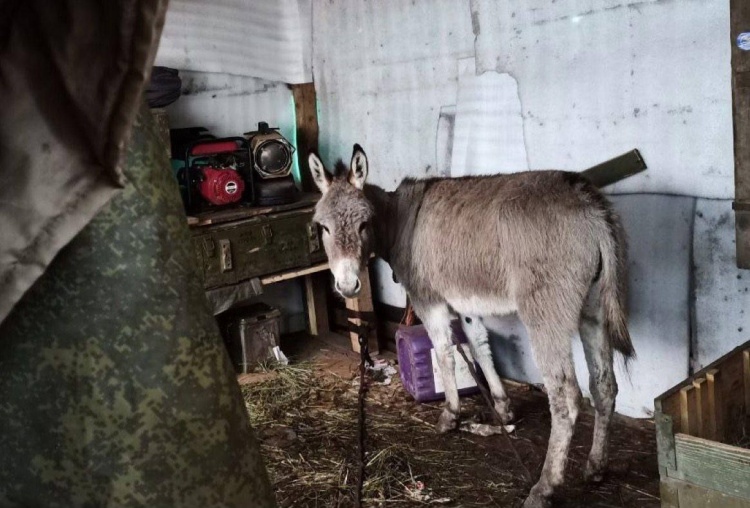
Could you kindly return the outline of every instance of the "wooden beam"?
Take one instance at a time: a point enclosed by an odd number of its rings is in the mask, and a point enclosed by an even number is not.
[[[591,181],[597,187],[602,188],[644,171],[647,167],[639,151],[635,149],[631,151],[583,171],[581,174]]]
[[[302,269],[299,269],[282,272],[261,278],[261,282],[263,285],[267,285],[291,279],[330,269],[327,262]]]
[[[741,49],[738,42],[740,34],[750,32],[750,3],[746,0],[730,0],[730,37],[732,46],[731,53],[734,132],[735,198],[736,252],[738,268],[750,269],[750,212],[744,206],[750,204],[750,51]]]
[[[319,126],[318,126],[316,93],[314,83],[305,83],[303,84],[290,85],[294,97],[296,118],[296,145],[302,188],[306,192],[317,192],[317,188],[312,179],[309,169],[307,158],[311,150],[318,151],[318,146]]]

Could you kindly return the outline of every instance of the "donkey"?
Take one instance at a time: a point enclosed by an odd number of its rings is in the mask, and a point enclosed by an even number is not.
[[[600,481],[608,463],[607,440],[618,388],[613,369],[613,354],[616,349],[627,360],[634,355],[625,315],[626,246],[623,228],[610,203],[589,181],[574,172],[538,171],[502,175],[420,180],[405,179],[393,193],[365,183],[368,173],[368,159],[360,146],[355,144],[349,170],[339,161],[336,175],[330,177],[316,153],[309,154],[309,168],[322,196],[316,206],[314,219],[323,230],[322,238],[338,293],[349,299],[360,291],[359,275],[373,252],[391,265],[396,279],[404,286],[433,343],[447,398],[436,426],[440,433],[456,428],[460,408],[455,377],[455,361],[451,346],[451,320],[459,315],[473,355],[483,371],[498,412],[505,423],[513,419],[510,402],[493,362],[483,317],[517,312],[527,329],[536,362],[542,374],[549,399],[552,423],[547,453],[541,475],[524,502],[524,508],[547,506],[555,487],[561,485],[581,396],[575,375],[571,339],[579,331],[590,374],[590,388],[595,408],[593,443],[584,472],[587,480]]]

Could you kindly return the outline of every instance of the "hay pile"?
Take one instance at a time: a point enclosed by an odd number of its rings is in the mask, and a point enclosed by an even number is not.
[[[273,366],[275,376],[263,382],[244,386],[243,393],[253,426],[258,433],[269,473],[280,506],[346,507],[354,504],[357,479],[357,382],[315,372],[313,365]],[[398,505],[452,505],[465,489],[471,488],[472,471],[482,466],[482,459],[462,450],[461,437],[456,436],[457,449],[439,449],[434,427],[440,407],[436,405],[416,405],[404,396],[397,381],[393,386],[379,386],[371,381],[367,409],[367,471],[363,497],[367,506]],[[493,475],[495,490],[513,484],[514,474],[497,470]]]
[[[417,404],[407,395],[396,375],[387,387],[370,378],[367,399],[367,461],[364,506],[520,506],[530,487],[503,436],[481,437],[461,432],[438,435],[433,428],[442,408],[441,403]],[[267,468],[276,493],[277,504],[283,507],[354,507],[357,478],[357,380],[342,379],[309,363],[270,368],[261,381],[243,386],[243,393],[253,426],[258,434]],[[604,483],[594,485],[583,483],[582,471],[591,442],[593,418],[585,412],[581,417],[571,450],[566,483],[557,496],[555,504],[565,507],[591,506],[658,507],[659,478],[657,469],[653,425],[613,425],[610,474]],[[535,478],[544,459],[549,431],[548,403],[542,392],[510,386],[509,393],[521,415],[513,441]],[[462,399],[462,419],[491,420],[481,400],[477,397]]]

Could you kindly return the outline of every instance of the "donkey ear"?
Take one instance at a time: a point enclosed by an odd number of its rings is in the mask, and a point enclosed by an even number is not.
[[[327,191],[331,183],[331,179],[326,171],[322,162],[315,152],[310,152],[308,159],[309,167],[313,177],[313,179],[317,186],[324,195]]]
[[[348,176],[348,181],[354,186],[359,189],[363,189],[368,173],[368,163],[366,154],[360,145],[354,144],[353,153],[351,161],[350,170]]]

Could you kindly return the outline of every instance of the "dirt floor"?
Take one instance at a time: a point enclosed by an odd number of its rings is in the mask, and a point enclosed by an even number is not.
[[[357,381],[355,374],[359,357],[348,349],[348,340],[298,338],[281,346],[293,360],[288,367],[271,367],[265,372],[240,377],[253,425],[257,431],[279,506],[342,507],[353,506],[357,475]],[[367,478],[364,489],[366,506],[520,506],[530,486],[503,435],[484,437],[458,431],[439,436],[433,429],[441,409],[441,403],[418,404],[404,391],[396,374],[387,386],[369,379],[367,399]],[[585,410],[578,420],[564,486],[554,498],[554,507],[659,507],[659,487],[654,430],[651,422],[618,417],[613,428],[610,451],[610,473],[600,485],[583,483],[583,468],[591,441],[593,415]],[[513,441],[535,479],[539,475],[546,449],[550,420],[546,396],[539,389],[525,385],[508,386],[517,417]],[[463,399],[462,419],[490,422],[489,412],[478,397]]]

